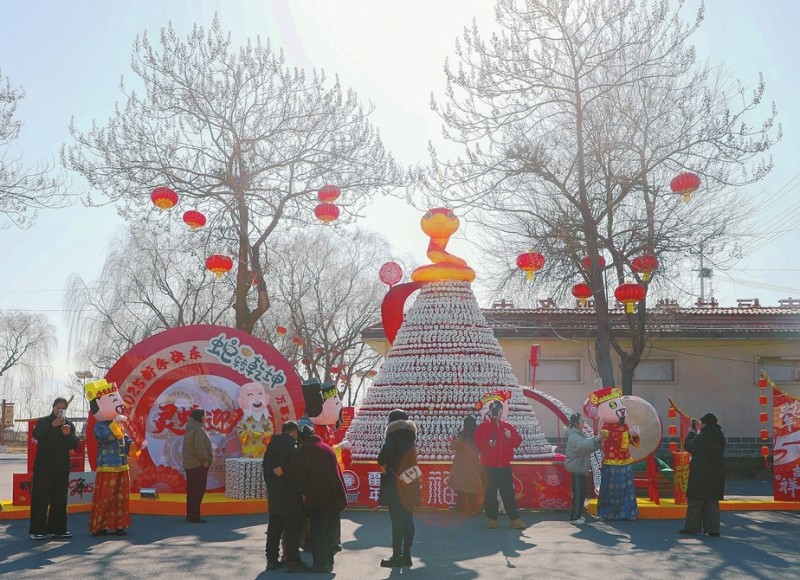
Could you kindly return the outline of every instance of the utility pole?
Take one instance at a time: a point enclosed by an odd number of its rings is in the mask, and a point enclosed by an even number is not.
[[[700,282],[700,304],[705,304],[705,288],[704,279],[712,277],[712,269],[704,267],[704,252],[703,243],[701,242],[699,246],[699,252],[700,260],[699,269],[695,270],[699,272]]]

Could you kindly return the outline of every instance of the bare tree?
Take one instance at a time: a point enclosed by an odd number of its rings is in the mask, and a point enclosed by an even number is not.
[[[434,194],[457,206],[474,208],[493,233],[485,237],[503,258],[505,283],[513,273],[508,260],[533,246],[543,252],[549,262],[537,282],[563,295],[573,282],[584,281],[591,286],[596,316],[595,363],[604,385],[615,385],[612,350],[622,359],[621,383],[624,393],[631,393],[633,373],[645,349],[646,309],[643,301],[636,313],[627,315],[628,333],[613,335],[609,322],[610,288],[630,277],[650,285],[629,270],[632,259],[645,253],[658,256],[660,271],[674,274],[691,250],[705,246],[706,256],[720,261],[736,253],[735,239],[748,207],[736,196],[735,188],[761,179],[772,167],[765,153],[781,133],[774,125],[775,107],[755,121],[764,97],[763,81],[750,93],[720,68],[698,64],[689,39],[702,22],[703,7],[691,26],[679,20],[683,1],[651,0],[499,0],[495,14],[501,31],[485,41],[474,24],[457,44],[458,66],[447,66],[446,105],[431,102],[446,123],[445,138],[463,146],[464,156],[444,162],[432,147],[432,166],[427,183]],[[668,189],[671,178],[687,170],[702,178],[702,192],[688,205]],[[655,275],[655,284],[679,285],[680,277]],[[588,271],[580,266],[586,256],[594,264]],[[601,269],[598,259],[604,255],[608,265]]]
[[[262,264],[267,241],[280,224],[312,222],[317,192],[326,183],[336,184],[344,193],[338,202],[346,215],[355,216],[374,194],[402,181],[401,173],[368,120],[370,110],[363,107],[353,90],[343,90],[337,79],[331,84],[323,73],[287,69],[283,55],[257,39],[236,50],[216,17],[208,31],[196,26],[184,41],[178,38],[171,25],[161,31],[159,48],[152,45],[147,35],[135,39],[131,67],[145,88],[142,97],[121,87],[128,100],[103,127],[94,126],[87,133],[71,126],[75,144],[62,147],[62,163],[84,175],[92,187],[112,201],[120,201],[127,216],[148,203],[147,195],[155,185],[169,185],[209,217],[210,225],[228,239],[220,251],[233,250],[235,265],[235,326],[249,333],[269,307],[269,295],[263,282],[256,285],[256,300],[249,299],[253,271],[263,280]]]
[[[360,390],[371,378],[381,358],[361,341],[361,329],[380,318],[380,305],[386,289],[378,278],[379,267],[391,258],[391,249],[382,237],[362,231],[334,231],[330,228],[320,228],[283,237],[270,251],[267,270],[274,306],[263,320],[264,324],[260,331],[295,363],[303,375],[337,382],[341,398],[352,405],[360,395]],[[281,336],[275,329],[280,325],[287,332]]]
[[[30,227],[35,222],[38,210],[51,207],[61,207],[69,203],[70,197],[61,191],[65,180],[60,176],[53,176],[51,165],[42,165],[27,167],[23,164],[21,154],[12,147],[20,134],[23,122],[14,118],[17,104],[25,95],[22,89],[12,87],[9,79],[0,73],[0,217],[0,228],[13,224],[21,228]]]
[[[13,369],[21,376],[33,381],[43,378],[46,373],[56,343],[54,329],[48,322],[46,316],[24,312],[13,311],[9,312],[0,312],[0,378]]]
[[[143,221],[129,229],[124,236],[113,242],[98,280],[88,283],[76,274],[69,279],[64,304],[68,314],[70,350],[82,365],[107,370],[130,348],[152,334],[174,327],[195,324],[230,324],[234,318],[232,305],[233,281],[225,278],[218,280],[204,268],[202,254],[203,237],[198,233],[175,227],[164,228],[164,223]]]

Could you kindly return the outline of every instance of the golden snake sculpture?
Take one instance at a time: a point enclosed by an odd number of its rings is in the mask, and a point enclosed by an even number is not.
[[[460,223],[452,210],[444,208],[432,208],[421,218],[421,227],[424,233],[430,237],[427,255],[433,264],[418,267],[412,273],[411,278],[416,282],[426,282],[452,280],[472,282],[475,278],[475,272],[464,260],[447,252],[446,247],[452,235],[458,230]]]

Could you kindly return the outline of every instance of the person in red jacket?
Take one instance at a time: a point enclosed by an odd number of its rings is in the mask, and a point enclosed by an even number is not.
[[[490,404],[488,418],[478,426],[474,438],[475,444],[481,455],[481,462],[486,473],[487,485],[484,496],[484,510],[488,519],[486,527],[493,529],[497,527],[498,507],[497,494],[499,490],[507,514],[511,520],[510,527],[517,529],[525,529],[525,525],[519,517],[513,487],[512,470],[510,465],[515,449],[521,444],[522,439],[515,427],[502,419],[503,406],[500,401],[495,401]]]

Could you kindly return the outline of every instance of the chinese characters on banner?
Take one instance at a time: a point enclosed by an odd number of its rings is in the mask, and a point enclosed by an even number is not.
[[[279,432],[283,422],[302,416],[304,406],[299,377],[290,362],[273,347],[246,333],[232,328],[209,325],[176,327],[150,337],[135,346],[112,367],[105,378],[117,384],[131,420],[128,425],[141,437],[147,440],[147,446],[137,458],[130,458],[132,490],[153,486],[163,492],[183,492],[187,488],[182,463],[182,441],[189,415],[194,408],[205,409],[205,427],[211,439],[215,458],[209,471],[207,491],[222,491],[225,486],[225,459],[243,456],[241,434],[246,420],[250,434],[256,424],[263,425],[258,431],[266,438],[274,432]],[[96,443],[93,436],[94,417],[89,417],[87,445],[90,466],[96,468]]]
[[[800,501],[800,400],[777,388],[773,388],[774,438],[773,454],[774,460],[773,470],[774,476],[774,500],[779,501]]]

